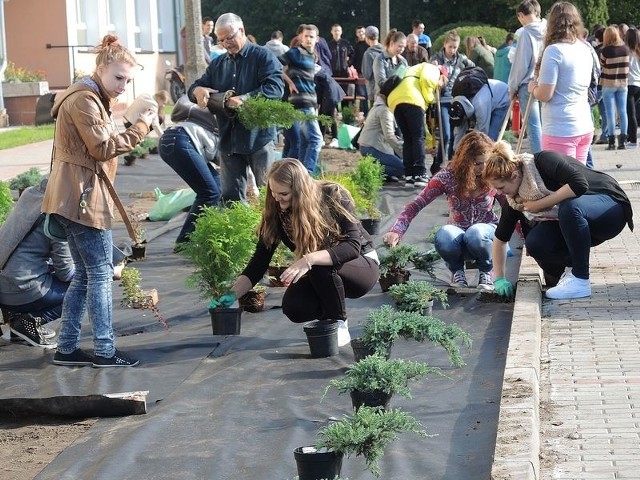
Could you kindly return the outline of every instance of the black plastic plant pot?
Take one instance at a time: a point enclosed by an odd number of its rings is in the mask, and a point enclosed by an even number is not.
[[[387,292],[392,285],[407,283],[410,277],[411,273],[407,269],[405,271],[384,276],[380,276],[379,283],[383,292]]]
[[[338,326],[338,322],[330,322],[315,320],[304,325],[304,331],[306,333],[312,358],[322,358],[337,355],[339,351],[337,334]]]
[[[343,454],[330,451],[328,452],[319,452],[312,445],[307,447],[299,447],[294,450],[294,457],[296,461],[298,476],[298,480],[314,480],[333,479],[340,476],[343,458]]]
[[[132,260],[139,261],[144,259],[146,255],[146,245],[144,244],[135,244],[131,246],[132,252],[130,257]]]
[[[371,235],[377,235],[379,232],[380,224],[381,220],[379,219],[363,219],[362,218],[361,223],[364,229]]]
[[[354,356],[356,362],[357,362],[375,353],[373,349],[365,344],[360,338],[355,338],[350,341]],[[390,358],[391,344],[389,344],[386,349],[385,357],[388,359]]]
[[[390,402],[392,395],[381,391],[364,392],[359,390],[352,390],[350,394],[354,410],[356,410],[362,406],[375,407],[382,407],[386,410],[389,410]]]
[[[217,308],[215,309],[209,309],[211,319],[213,335],[239,335],[241,330],[241,320],[242,308]]]

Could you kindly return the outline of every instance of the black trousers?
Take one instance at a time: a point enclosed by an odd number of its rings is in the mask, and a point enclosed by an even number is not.
[[[379,266],[374,260],[368,257],[361,256],[340,266],[322,266],[316,265],[304,276],[288,287],[284,295],[282,303],[283,313],[293,322],[300,323],[315,320],[341,319],[346,320],[346,313],[345,298],[358,298],[363,296],[375,286],[379,276]]]

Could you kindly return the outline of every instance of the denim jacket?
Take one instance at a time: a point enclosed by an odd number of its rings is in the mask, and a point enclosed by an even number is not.
[[[202,76],[192,84],[188,91],[188,95],[191,101],[196,101],[192,91],[198,86],[214,89],[221,92],[231,90],[244,99],[262,94],[265,98],[281,100],[284,93],[284,83],[282,77],[282,66],[274,54],[266,48],[247,41],[245,45],[236,56],[232,56],[226,53],[213,59]],[[236,118],[230,118],[223,115],[218,115],[218,120],[220,132],[220,150],[227,154],[250,154],[262,148],[276,138],[276,128],[247,130]]]

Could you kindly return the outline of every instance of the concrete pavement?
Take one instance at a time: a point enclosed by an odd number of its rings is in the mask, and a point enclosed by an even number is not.
[[[592,293],[591,298],[559,301],[542,298],[538,267],[529,256],[522,260],[504,378],[500,417],[492,475],[492,479],[568,479],[595,480],[626,478],[640,479],[639,461],[640,413],[637,403],[640,393],[640,247],[637,234],[626,228],[618,237],[592,249],[590,274]],[[595,167],[609,174],[622,183],[634,207],[636,225],[640,208],[640,150],[606,151],[604,146],[594,146]]]
[[[496,479],[573,479],[640,478],[639,462],[640,414],[636,405],[640,392],[640,243],[636,234],[625,229],[618,237],[592,250],[591,263],[592,297],[569,301],[551,301],[542,298],[537,266],[529,257],[523,257],[504,377],[500,416],[492,477]],[[606,151],[603,146],[594,146],[596,168],[606,172],[625,184],[625,188],[636,210],[640,212],[640,150]],[[7,180],[35,165],[46,172],[50,162],[51,140],[0,152],[0,180]]]

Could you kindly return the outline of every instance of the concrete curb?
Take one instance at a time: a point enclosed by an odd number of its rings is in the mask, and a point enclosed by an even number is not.
[[[503,381],[495,451],[491,477],[495,480],[515,479],[520,480],[535,480],[539,478],[540,425],[539,410],[540,358],[541,340],[541,283],[538,264],[523,251],[522,257]]]

